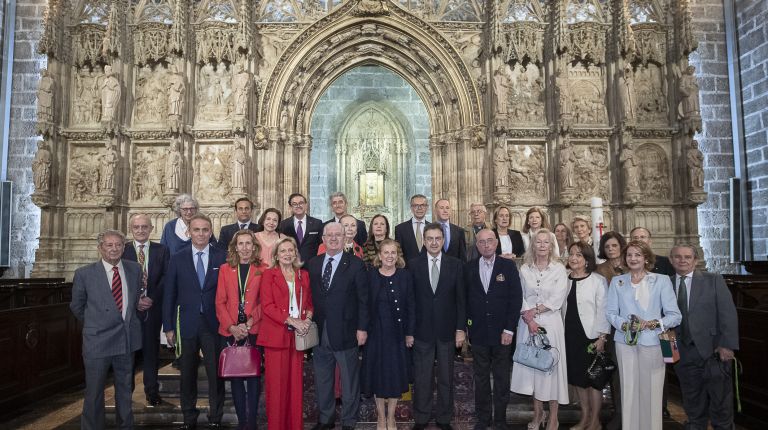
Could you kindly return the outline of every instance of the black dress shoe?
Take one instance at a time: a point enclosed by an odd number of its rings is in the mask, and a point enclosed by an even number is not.
[[[329,430],[334,428],[334,423],[329,423],[325,424],[321,423],[318,422],[313,428],[312,426],[312,430]]]
[[[162,401],[162,398],[157,394],[153,394],[155,395],[148,395],[146,398],[148,408],[149,407],[155,407],[160,405]]]
[[[342,430],[354,430],[354,426],[342,426]]]
[[[453,428],[450,423],[446,424],[437,423],[438,428],[439,428],[442,430],[453,430]]]
[[[493,425],[493,430],[509,430],[510,428],[506,422],[498,421],[500,422],[495,422]]]
[[[196,428],[196,424],[189,423],[184,423],[177,428],[180,430],[195,430]]]
[[[211,429],[221,429],[221,424],[219,423],[208,423],[208,428]]]
[[[420,424],[416,423],[412,428],[412,430],[425,430],[426,428],[426,424]]]

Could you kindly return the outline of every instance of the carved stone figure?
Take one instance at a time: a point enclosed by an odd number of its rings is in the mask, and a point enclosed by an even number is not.
[[[182,120],[184,95],[186,88],[183,75],[179,73],[176,65],[171,65],[170,72],[167,78],[168,106],[167,111],[168,127],[171,132],[177,133],[182,130]]]
[[[704,157],[702,153],[698,148],[698,144],[697,140],[691,140],[691,146],[687,149],[686,157],[689,179],[689,187],[694,190],[702,190],[704,185],[704,175],[703,173]]]
[[[263,126],[257,126],[255,130],[254,137],[254,145],[255,149],[266,149],[268,146],[268,134],[267,129]]]
[[[508,164],[509,158],[506,145],[506,140],[502,138],[498,138],[493,153],[493,165],[494,169],[493,171],[495,182],[496,191],[506,192],[507,190],[503,188],[508,186]]]
[[[80,69],[75,76],[75,89],[72,110],[72,121],[74,126],[81,126],[93,124],[98,124],[101,118],[101,114],[102,106],[100,93],[99,82],[102,78],[100,68],[95,65],[94,70]]]
[[[110,65],[104,67],[105,76],[100,86],[102,106],[101,123],[108,131],[112,131],[116,130],[117,124],[117,118],[116,118],[118,106],[121,98],[121,90],[120,83],[116,77]]]
[[[47,193],[50,189],[51,167],[52,157],[45,140],[38,141],[38,149],[32,162],[33,178],[36,193]]]
[[[232,177],[231,182],[231,186],[234,192],[242,192],[245,188],[245,174],[246,156],[244,139],[240,137],[234,138],[234,149],[231,158],[231,171]]]
[[[201,120],[205,122],[216,122],[226,120],[230,115],[232,111],[231,106],[232,99],[231,82],[231,77],[226,71],[224,64],[220,62],[215,69],[212,64],[207,64],[201,67],[198,74],[199,78],[197,84],[198,114]]]
[[[486,132],[484,126],[479,126],[475,128],[475,129],[471,137],[471,148],[478,148],[485,147],[486,143]]]
[[[635,85],[634,80],[634,75],[631,64],[627,63],[624,68],[621,81],[620,92],[621,100],[625,116],[625,120],[631,123],[635,121],[636,115]]]
[[[37,107],[37,133],[45,135],[49,135],[53,133],[54,121],[54,100],[55,82],[53,76],[44,67],[41,71],[41,77],[38,88],[37,96],[38,100]]]
[[[114,138],[106,142],[106,150],[104,154],[101,158],[101,176],[100,191],[103,193],[108,193],[115,190],[115,177],[118,160],[118,154],[116,150],[117,142]]]
[[[628,193],[637,192],[639,188],[639,162],[636,157],[633,144],[631,140],[625,142],[620,153],[620,157],[619,160],[624,172],[625,188]]]
[[[699,91],[699,87],[695,75],[695,66],[688,66],[680,77],[679,90],[682,97],[679,108],[679,113],[682,118],[692,118],[700,116]]]
[[[570,94],[569,81],[566,70],[560,69],[555,79],[555,91],[558,102],[559,112],[560,116],[567,115],[570,111],[571,96]]]
[[[370,16],[385,15],[389,13],[387,6],[383,0],[358,0],[358,3],[355,9],[353,10],[353,14],[360,16]]]
[[[559,156],[559,163],[560,169],[559,171],[561,188],[564,190],[572,189],[575,187],[574,178],[574,167],[576,163],[576,158],[572,144],[569,137],[565,136],[562,141]]]
[[[509,79],[507,75],[507,65],[503,63],[494,71],[493,82],[494,80],[495,110],[497,115],[503,115],[507,114],[507,106],[510,86]]]
[[[169,152],[166,159],[164,171],[165,175],[165,192],[166,194],[178,192],[181,172],[182,160],[182,156],[179,147],[180,140],[174,136],[170,141]]]
[[[247,71],[246,71],[241,63],[236,63],[235,68],[235,72],[232,83],[234,98],[234,114],[236,117],[241,116],[246,116],[249,97],[252,84],[251,74]]]

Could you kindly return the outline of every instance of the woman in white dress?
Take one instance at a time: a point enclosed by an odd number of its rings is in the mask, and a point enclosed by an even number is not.
[[[520,270],[524,298],[517,338],[518,344],[527,342],[530,332],[536,332],[540,326],[545,329],[551,345],[556,351],[557,362],[550,373],[533,369],[518,363],[514,363],[511,380],[511,391],[521,394],[533,395],[534,420],[527,425],[530,430],[545,426],[549,430],[556,430],[558,426],[558,404],[569,404],[568,393],[563,320],[561,314],[561,309],[567,296],[568,288],[568,279],[566,270],[554,248],[556,241],[553,233],[546,229],[540,229],[533,238],[533,242],[524,255],[524,262]],[[549,421],[544,410],[544,402],[549,402]]]

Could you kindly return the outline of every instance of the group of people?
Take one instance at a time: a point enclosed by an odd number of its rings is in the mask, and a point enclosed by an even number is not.
[[[378,430],[394,429],[397,400],[413,386],[413,429],[424,429],[433,418],[440,429],[450,429],[454,407],[454,364],[457,350],[471,342],[477,429],[507,429],[506,409],[510,391],[533,396],[533,419],[528,428],[558,429],[558,404],[569,404],[569,383],[578,395],[582,415],[576,429],[599,429],[602,392],[588,382],[587,371],[596,352],[614,352],[620,369],[612,385],[622,429],[661,429],[665,366],[657,335],[671,327],[676,331],[681,359],[675,366],[691,428],[726,428],[733,422],[730,361],[738,345],[735,306],[721,276],[697,271],[698,250],[684,243],[672,247],[670,260],[651,252],[651,232],[641,226],[631,230],[629,244],[618,231],[602,235],[595,256],[589,217],[576,217],[570,225],[558,224],[551,231],[545,212],[535,207],[527,211],[522,231],[511,229],[512,210],[504,205],[495,208],[490,226],[484,204],[472,204],[467,229],[451,223],[452,209],[446,198],[434,202],[432,222],[427,221],[428,197],[415,194],[410,200],[412,218],[395,226],[393,236],[387,216],[375,215],[367,226],[348,213],[344,193],[331,194],[332,219],[324,222],[309,215],[306,197],[296,192],[287,198],[291,216],[283,220],[280,209],[266,208],[256,224],[251,221],[254,204],[245,197],[234,202],[236,223],[222,227],[217,241],[210,218],[199,212],[198,202],[190,195],[180,195],[173,206],[179,217],[165,224],[160,243],[148,241],[153,229],[150,216],[135,213],[130,219],[131,242],[120,231],[106,230],[97,237],[101,260],[75,271],[71,309],[83,323],[83,352],[87,378],[81,428],[104,428],[104,386],[110,366],[114,372],[118,427],[132,427],[133,352],[143,348],[144,387],[148,406],[160,405],[156,371],[161,329],[180,359],[182,428],[197,428],[197,371],[201,356],[208,380],[208,428],[222,426],[225,380],[218,377],[219,354],[226,345],[247,344],[263,348],[264,377],[228,378],[240,428],[256,428],[259,397],[264,383],[268,429],[303,429],[304,351],[296,350],[296,340],[316,329],[319,341],[311,353],[318,418],[313,430],[332,429],[338,418],[344,430],[356,426],[361,394],[375,397]],[[515,347],[544,332],[557,358],[550,372],[537,370],[512,360]],[[340,418],[336,414],[336,398],[342,403]],[[433,384],[438,392],[433,409]]]

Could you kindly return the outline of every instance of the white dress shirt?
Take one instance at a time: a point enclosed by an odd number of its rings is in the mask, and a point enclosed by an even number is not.
[[[127,286],[127,280],[124,268],[122,264],[122,260],[120,260],[117,265],[122,287],[122,316],[125,320],[127,306],[130,301]],[[110,295],[112,295],[112,287],[111,285],[113,277],[113,269],[114,265],[102,259],[102,262],[107,276],[108,282],[108,286]]]

